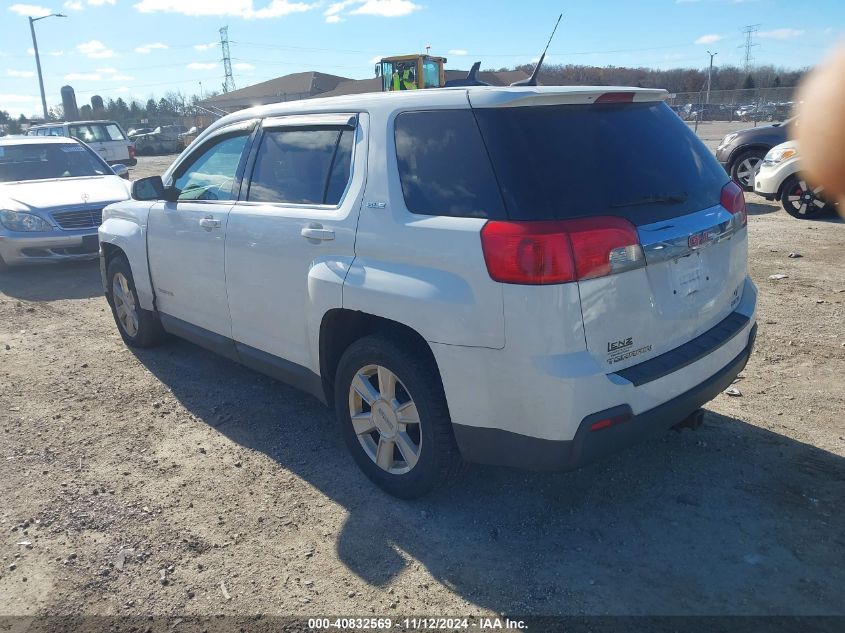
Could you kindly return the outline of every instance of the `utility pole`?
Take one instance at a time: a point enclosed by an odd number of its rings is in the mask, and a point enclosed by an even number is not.
[[[34,54],[36,62],[44,120],[47,121],[49,116],[47,106],[40,59],[34,26],[34,22],[49,17],[67,17],[62,14],[50,14],[43,16],[34,18],[30,16],[28,17],[32,38]]]
[[[753,42],[754,35],[758,30],[760,24],[755,24],[746,26],[743,32],[745,33],[745,43],[737,48],[745,48],[744,57],[744,69],[747,74],[751,66],[751,62],[754,60],[753,53],[753,48],[759,46],[759,44]]]
[[[707,52],[710,56],[710,63],[708,72],[707,87],[706,100],[706,104],[710,104],[711,79],[712,76],[713,62],[714,57],[719,53],[717,52],[711,52],[708,50]]]
[[[231,63],[228,34],[228,26],[224,26],[219,29],[220,36],[221,38],[222,58],[225,76],[223,86],[223,92],[228,92],[236,89],[234,81]]]

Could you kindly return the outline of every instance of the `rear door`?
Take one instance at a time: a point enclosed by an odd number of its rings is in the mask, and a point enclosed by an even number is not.
[[[645,256],[646,266],[578,282],[588,351],[601,366],[613,371],[641,362],[683,344],[716,325],[736,307],[746,274],[747,240],[743,222],[720,205],[721,191],[729,180],[713,156],[684,123],[661,101],[632,102],[629,96],[625,102],[557,105],[476,108],[476,115],[501,187],[510,220],[562,220],[608,216],[622,217],[636,227]]]
[[[270,355],[310,369],[317,370],[316,341],[323,312],[342,305],[342,282],[354,256],[355,232],[366,175],[368,116],[345,113],[284,116],[264,120],[239,201],[230,213],[226,237],[226,281],[232,321],[232,332],[240,355],[263,359],[256,352]]]

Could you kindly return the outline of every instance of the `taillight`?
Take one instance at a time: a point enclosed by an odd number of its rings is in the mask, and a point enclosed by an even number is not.
[[[595,217],[562,221],[528,221],[524,222],[488,221],[481,231],[482,248],[489,275],[493,280],[505,283],[533,285],[557,284],[603,276],[636,268],[646,264],[636,229],[625,219],[613,217]]]
[[[736,182],[730,181],[721,189],[720,203],[725,209],[738,218],[742,226],[747,225],[747,212],[743,190]]]

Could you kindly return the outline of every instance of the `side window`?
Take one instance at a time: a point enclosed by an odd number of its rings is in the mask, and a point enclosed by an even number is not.
[[[399,174],[406,207],[413,213],[431,215],[490,218],[504,218],[504,208],[499,188],[472,111],[466,109],[407,112],[398,115],[395,121],[395,139]]]
[[[204,146],[195,154],[187,168],[180,171],[173,184],[179,191],[178,199],[182,201],[199,200],[234,200],[233,188],[239,163],[250,132],[243,131],[226,137],[211,146]]]
[[[126,140],[120,128],[115,124],[108,124],[104,126],[105,130],[105,140],[117,141],[121,141]]]
[[[349,181],[354,131],[347,128],[293,129],[266,130],[257,154],[247,197],[249,201],[276,203],[338,205]]]
[[[439,65],[432,61],[423,61],[423,79],[424,85],[420,87],[428,88],[429,87],[435,87],[439,86],[440,79],[439,70]]]

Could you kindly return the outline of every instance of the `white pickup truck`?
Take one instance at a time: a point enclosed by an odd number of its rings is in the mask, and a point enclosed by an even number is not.
[[[163,175],[134,182],[132,200],[107,207],[99,233],[104,287],[121,335],[130,346],[150,346],[167,331],[305,390],[335,408],[347,446],[364,473],[394,496],[417,497],[457,472],[464,461],[553,470],[571,469],[689,418],[733,380],[746,364],[754,341],[756,290],[747,273],[747,220],[743,194],[686,125],[664,103],[665,91],[606,87],[469,87],[328,98],[258,107],[226,116],[201,134]]]

